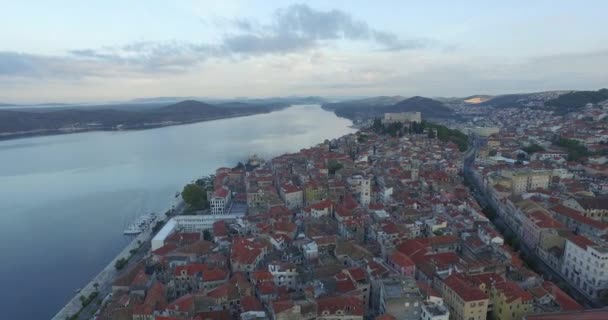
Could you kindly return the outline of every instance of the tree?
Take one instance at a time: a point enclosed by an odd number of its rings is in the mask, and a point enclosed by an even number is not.
[[[488,154],[488,156],[491,156],[492,157],[497,155],[497,150],[493,150],[495,149],[491,150],[490,150]]]
[[[374,118],[373,124],[372,126],[372,130],[377,133],[381,133],[383,131],[384,127],[380,118]]]
[[[95,282],[93,285],[95,289],[95,291],[98,291],[99,285],[99,283]]]
[[[531,145],[520,149],[531,155],[532,154],[536,152],[544,151],[545,149],[541,146],[537,144],[531,144]]]
[[[337,161],[335,160],[330,160],[328,163],[328,173],[331,175],[333,175],[344,166]]]
[[[213,237],[210,231],[206,229],[206,230],[203,231],[203,239],[207,241],[212,241],[213,239]]]
[[[582,157],[586,157],[590,155],[590,153],[586,147],[576,140],[563,138],[559,138],[556,145],[563,147],[567,150],[568,154],[568,160],[573,161],[577,160]]]
[[[204,209],[208,207],[208,203],[206,191],[197,184],[189,184],[184,187],[182,193],[182,197],[186,204],[188,204],[191,208],[198,209]]]
[[[127,265],[128,261],[128,260],[124,258],[121,258],[115,262],[115,268],[118,272],[119,271],[125,267]]]

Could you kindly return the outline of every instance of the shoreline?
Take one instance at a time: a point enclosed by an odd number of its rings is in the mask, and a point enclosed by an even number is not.
[[[92,293],[96,291],[95,284],[99,285],[97,291],[101,293],[110,290],[103,295],[98,296],[93,300],[101,299],[102,302],[108,294],[112,292],[112,283],[121,272],[128,269],[130,264],[139,262],[140,258],[132,259],[131,250],[139,250],[146,247],[146,245],[154,235],[152,231],[152,225],[148,229],[134,237],[109,263],[78,292],[50,319],[55,320],[64,320],[74,315],[84,308],[80,299],[81,296],[87,297]],[[129,264],[120,270],[116,270],[115,265],[116,261],[129,256]],[[162,214],[162,219],[156,220],[165,223],[170,219],[164,214]],[[183,199],[176,204],[175,208],[183,207]]]
[[[270,113],[287,109],[292,106],[290,106],[266,112],[252,113],[247,113],[235,115],[230,115],[218,117],[213,117],[202,119],[197,119],[186,121],[177,122],[157,123],[147,125],[145,124],[135,126],[116,128],[118,127],[89,127],[77,128],[68,130],[64,129],[43,129],[39,130],[10,133],[0,133],[0,141],[4,141],[22,139],[38,137],[73,134],[92,132],[109,132],[132,131],[140,131],[175,126],[191,124],[219,120],[243,117]]]

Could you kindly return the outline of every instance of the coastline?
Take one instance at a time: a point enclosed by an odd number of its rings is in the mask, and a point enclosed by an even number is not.
[[[148,250],[149,242],[154,234],[151,227],[139,234],[118,253],[109,263],[78,292],[50,319],[55,320],[64,320],[69,318],[80,312],[83,308],[80,296],[87,297],[96,290],[103,295],[97,296],[94,300],[99,299],[104,300],[107,295],[111,292],[112,283],[120,273],[128,269],[129,266],[140,261],[141,257],[131,257],[140,254],[143,248],[145,254]],[[119,259],[129,257],[129,264],[119,271],[116,271],[115,264]],[[175,207],[177,211],[181,210],[185,204],[180,200]],[[156,220],[165,223],[169,218],[162,213],[162,219]],[[132,250],[137,250],[136,254],[131,255]],[[97,283],[98,289],[94,288]]]
[[[70,129],[44,129],[32,131],[9,133],[0,133],[0,141],[23,139],[33,137],[51,136],[58,135],[105,131],[109,132],[116,131],[136,131],[160,128],[174,126],[190,124],[211,121],[235,118],[264,114],[268,114],[276,111],[280,111],[290,107],[289,105],[288,107],[281,108],[266,112],[250,113],[246,113],[235,115],[231,115],[216,117],[211,117],[203,119],[195,119],[187,121],[176,122],[156,123],[125,127],[86,127]]]

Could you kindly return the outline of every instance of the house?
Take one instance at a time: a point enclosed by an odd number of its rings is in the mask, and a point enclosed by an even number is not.
[[[513,281],[504,281],[493,285],[490,291],[490,299],[492,303],[492,314],[494,319],[499,320],[517,320],[533,312],[533,296]]]
[[[387,264],[396,270],[401,276],[410,277],[414,277],[416,270],[416,265],[408,256],[403,253],[399,251],[395,251],[389,256],[387,260]]]
[[[563,259],[562,272],[572,285],[576,286],[580,290],[593,299],[599,298],[602,293],[608,289],[608,246],[598,244],[591,240],[583,236],[577,235],[572,235],[566,241]]]
[[[227,208],[229,207],[231,199],[231,193],[227,186],[222,186],[216,189],[213,194],[210,200],[210,210],[211,214],[216,215],[220,215],[227,214]]]
[[[363,177],[362,175],[355,175],[348,178],[347,181],[351,189],[355,195],[359,200],[360,204],[365,207],[369,205],[371,201],[371,179],[367,177]]]
[[[336,296],[334,297],[330,297],[320,298],[316,300],[317,306],[317,320],[364,320],[364,308],[361,301],[358,297],[348,296]]]
[[[439,302],[427,301],[423,301],[422,303],[421,318],[419,319],[426,320],[449,320],[449,311],[443,303]]]
[[[262,241],[255,238],[235,238],[232,243],[230,259],[232,272],[242,271],[243,272],[249,272],[253,271],[266,255],[268,251],[268,245]]]
[[[284,286],[293,289],[297,288],[298,282],[298,276],[299,274],[296,269],[296,265],[292,263],[278,262],[275,261],[268,264],[268,270],[272,276],[273,282],[278,286]]]
[[[282,185],[280,189],[280,197],[284,202],[286,207],[290,210],[295,210],[303,206],[303,192],[301,188],[293,183],[289,182]]]
[[[380,287],[379,294],[379,312],[382,314],[390,314],[398,320],[416,319],[420,319],[423,298],[417,285],[414,280],[398,276],[394,276],[379,280]]]
[[[443,280],[439,286],[441,292],[450,313],[451,318],[455,320],[485,320],[489,301],[488,295],[464,279],[462,275],[458,274],[452,274]]]

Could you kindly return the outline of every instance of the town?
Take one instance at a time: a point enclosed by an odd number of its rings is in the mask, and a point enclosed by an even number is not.
[[[600,309],[608,303],[608,206],[607,105],[565,115],[539,110],[515,108],[492,109],[483,117],[471,116],[465,121],[435,124],[424,121],[419,112],[387,114],[355,133],[265,161],[256,157],[233,168],[218,168],[214,174],[185,187],[182,194],[185,210],[168,214],[166,223],[158,225],[144,257],[122,270],[112,284],[112,291],[98,311],[97,319],[172,320],[240,319],[244,320],[279,319],[374,319],[473,320],[496,319],[607,319],[608,310]]]

